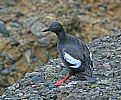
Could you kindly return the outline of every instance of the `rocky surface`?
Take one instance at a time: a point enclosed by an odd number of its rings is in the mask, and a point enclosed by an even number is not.
[[[2,93],[4,88],[17,81],[24,77],[24,76],[27,72],[31,72],[38,66],[44,65],[44,63],[47,63],[50,58],[56,58],[58,57],[58,53],[56,51],[56,43],[57,37],[53,34],[49,32],[47,33],[41,33],[41,29],[46,26],[52,21],[60,21],[68,33],[72,34],[84,41],[87,42],[91,41],[97,38],[104,36],[108,34],[114,34],[121,29],[121,1],[119,0],[112,1],[104,0],[97,0],[99,1],[93,0],[86,1],[80,0],[69,0],[61,1],[57,0],[52,1],[48,0],[0,0],[0,93]]]
[[[81,79],[77,77],[73,76],[59,87],[55,87],[54,84],[57,80],[62,79],[67,73],[66,69],[62,66],[62,62],[58,59],[54,59],[49,60],[48,64],[43,66],[39,66],[35,71],[36,72],[28,73],[26,74],[23,79],[14,84],[7,88],[0,98],[6,100],[10,99],[11,100],[17,99],[24,100],[22,99],[31,100],[81,100],[108,100],[120,100],[121,98],[121,33],[117,33],[116,35],[108,35],[102,38],[97,39],[89,43],[88,45],[92,54],[92,56],[94,64],[94,75],[95,75],[101,80],[93,83],[89,83],[86,81],[81,81]]]

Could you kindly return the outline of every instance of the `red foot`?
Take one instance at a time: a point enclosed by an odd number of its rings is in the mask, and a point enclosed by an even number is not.
[[[70,72],[64,79],[60,80],[56,83],[55,82],[55,86],[59,86],[67,80],[71,75]]]
[[[63,82],[64,84],[64,79],[61,79],[63,80],[59,80],[57,83],[53,84],[56,86],[60,86]]]

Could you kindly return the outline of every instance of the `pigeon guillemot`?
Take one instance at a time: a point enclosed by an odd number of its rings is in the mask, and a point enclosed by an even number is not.
[[[64,79],[60,80],[56,83],[55,82],[55,86],[59,86],[60,85],[64,82],[72,75],[79,74],[85,77],[87,80],[91,78],[92,77],[93,67],[93,63],[90,56],[90,53],[86,45],[79,39],[71,35],[67,34],[62,26],[59,22],[53,22],[45,29],[41,31],[43,32],[50,31],[55,33],[58,37],[57,47],[60,55],[60,57],[62,61],[66,67],[69,72],[69,73]]]

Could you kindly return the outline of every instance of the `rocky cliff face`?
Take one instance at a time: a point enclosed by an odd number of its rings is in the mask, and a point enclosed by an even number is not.
[[[94,75],[96,75],[101,81],[93,83],[89,83],[86,81],[81,81],[81,79],[76,77],[77,76],[73,76],[68,80],[61,85],[63,86],[56,87],[53,85],[58,79],[62,79],[67,73],[65,67],[62,67],[62,64],[59,58],[57,59],[53,59],[49,60],[48,64],[43,66],[39,66],[35,71],[31,73],[27,73],[22,80],[21,80],[7,88],[0,98],[3,99],[13,99],[11,100],[18,99],[37,100],[56,100],[60,99],[65,100],[84,100],[82,99],[89,100],[100,100],[98,99],[107,100],[107,99],[114,100],[120,100],[121,98],[121,33],[117,33],[116,35],[108,35],[102,38],[97,39],[89,43],[88,45],[93,56],[92,56],[94,64]]]

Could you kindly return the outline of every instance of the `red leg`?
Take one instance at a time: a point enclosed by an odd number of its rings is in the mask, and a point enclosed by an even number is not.
[[[64,79],[58,81],[58,82],[53,85],[58,86],[59,86],[63,83],[72,76],[71,75],[70,72],[68,75],[64,77]]]

